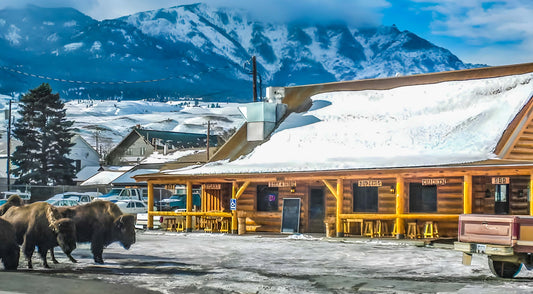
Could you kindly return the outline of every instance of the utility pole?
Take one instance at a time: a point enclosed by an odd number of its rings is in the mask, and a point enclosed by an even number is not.
[[[13,100],[9,99],[8,118],[7,137],[7,165],[6,169],[7,177],[7,190],[10,191],[10,157],[11,150],[10,146],[11,136],[11,119],[12,101]]]
[[[252,64],[253,82],[253,101],[256,102],[257,102],[257,71],[256,60],[256,56],[252,56]]]
[[[207,159],[206,162],[209,162],[210,156],[209,151],[210,153],[210,121],[208,121],[207,124],[207,153],[206,151],[207,155]]]

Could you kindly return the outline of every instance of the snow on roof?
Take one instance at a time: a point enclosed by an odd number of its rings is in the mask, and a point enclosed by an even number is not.
[[[87,166],[83,168],[76,174],[76,176],[74,180],[75,181],[79,182],[80,181],[84,181],[95,175],[101,167],[99,166]]]
[[[312,96],[312,106],[307,112],[290,114],[273,133],[270,139],[254,149],[251,153],[232,162],[222,161],[166,172],[170,174],[197,174],[252,173],[303,171],[429,166],[472,162],[495,158],[494,149],[508,125],[533,95],[533,73],[520,75],[474,80],[458,81],[400,87],[388,90],[342,91],[325,93]]]
[[[163,163],[175,161],[180,158],[186,156],[193,154],[198,152],[198,150],[194,150],[188,149],[190,150],[180,150],[173,152],[169,153],[166,155],[162,154],[157,151],[155,151],[146,158],[141,161],[142,164],[159,163]]]
[[[142,174],[147,174],[156,173],[160,170],[158,169],[138,169],[131,171],[131,170],[124,173],[114,180],[111,183],[115,185],[120,184],[139,184],[139,182],[137,182],[131,177]]]
[[[80,186],[101,185],[107,185],[109,184],[124,173],[124,171],[101,171],[87,180],[80,184]]]

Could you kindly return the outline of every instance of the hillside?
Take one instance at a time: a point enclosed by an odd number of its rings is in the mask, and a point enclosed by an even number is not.
[[[71,8],[43,8],[31,5],[23,9],[0,9],[0,45],[3,49],[0,55],[0,93],[24,92],[46,81],[65,99],[88,98],[122,98],[127,99],[193,97],[219,101],[249,101],[252,94],[250,66],[245,66],[252,56],[256,56],[264,90],[268,86],[284,86],[403,75],[470,68],[449,51],[433,44],[408,31],[402,31],[394,26],[363,28],[350,27],[344,24],[314,25],[292,23],[288,24],[268,23],[252,19],[246,11],[234,9],[216,9],[203,4],[194,4],[144,12],[116,19],[97,21]],[[37,78],[27,74],[42,75]]]

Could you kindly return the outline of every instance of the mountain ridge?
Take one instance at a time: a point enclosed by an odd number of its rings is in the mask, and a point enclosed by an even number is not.
[[[249,101],[252,93],[249,59],[257,55],[258,69],[262,82],[263,94],[266,86],[286,86],[414,74],[463,69],[482,66],[464,63],[447,49],[439,47],[409,31],[401,31],[395,26],[385,26],[358,28],[339,23],[313,25],[297,23],[282,24],[255,20],[243,10],[227,8],[214,8],[198,3],[142,12],[114,19],[97,21],[72,8],[42,8],[32,5],[22,9],[0,9],[0,46],[6,48],[0,57],[0,93],[24,92],[46,81],[65,99],[87,98],[154,99],[162,100],[183,97],[203,98],[208,101]],[[40,75],[45,78],[29,76],[24,74]]]

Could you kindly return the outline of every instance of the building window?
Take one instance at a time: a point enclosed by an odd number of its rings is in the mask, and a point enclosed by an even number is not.
[[[409,212],[413,213],[420,212],[437,212],[437,185],[423,185],[419,183],[410,183],[409,188]]]
[[[278,211],[278,187],[269,187],[266,185],[257,185],[257,211]]]
[[[75,160],[75,164],[76,172],[79,172],[81,169],[81,160]]]
[[[378,212],[378,187],[360,187],[356,184],[353,184],[353,212]]]
[[[146,154],[146,147],[142,146],[144,147],[140,147],[140,155],[143,156]]]
[[[131,148],[127,148],[129,149],[126,149],[125,154],[126,155],[133,155],[133,150]]]

